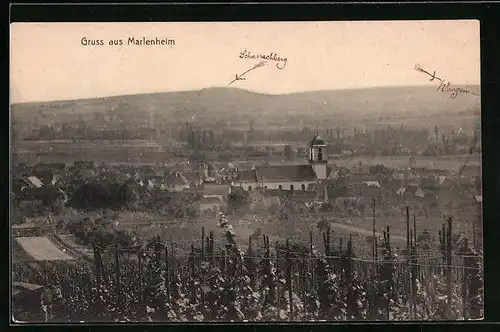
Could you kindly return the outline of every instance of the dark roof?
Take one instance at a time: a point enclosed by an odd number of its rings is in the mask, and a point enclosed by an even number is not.
[[[310,144],[312,146],[318,145],[323,146],[325,145],[325,142],[319,135],[318,133],[311,141]]]
[[[271,166],[257,167],[256,171],[258,180],[261,181],[316,181],[317,179],[315,172],[311,165],[281,165],[277,166]]]
[[[236,182],[257,182],[257,179],[256,170],[244,170],[239,172],[235,179]]]

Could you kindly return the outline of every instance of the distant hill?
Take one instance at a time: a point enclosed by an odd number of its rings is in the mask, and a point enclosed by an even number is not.
[[[437,87],[389,87],[308,92],[276,95],[260,94],[236,88],[209,88],[196,91],[170,92],[107,97],[101,98],[16,104],[12,105],[12,114],[16,121],[22,121],[30,118],[35,114],[55,114],[63,119],[76,117],[85,118],[91,116],[96,112],[107,112],[112,111],[126,120],[148,116],[145,113],[150,111],[173,122],[186,121],[195,117],[199,122],[233,119],[258,119],[258,121],[272,121],[281,119],[312,116],[322,118],[337,114],[346,114],[352,116],[367,114],[397,113],[395,115],[413,113],[425,115],[441,112],[458,113],[470,110],[477,102],[478,96],[466,95],[451,99],[448,94],[436,91]],[[479,86],[471,86],[467,89],[479,93]]]

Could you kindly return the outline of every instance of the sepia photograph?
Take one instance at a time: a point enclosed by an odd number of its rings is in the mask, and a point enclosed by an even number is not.
[[[13,23],[10,27],[10,181],[11,315],[13,323],[53,323],[336,322],[461,321],[484,319],[480,62],[480,25],[478,20],[443,20],[381,21],[54,23]]]

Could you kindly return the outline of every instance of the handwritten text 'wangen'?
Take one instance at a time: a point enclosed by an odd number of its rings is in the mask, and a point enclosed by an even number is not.
[[[459,88],[451,88],[451,82],[447,81],[444,80],[436,76],[436,72],[434,70],[432,74],[431,73],[425,70],[418,64],[416,64],[414,68],[415,70],[419,72],[424,73],[431,77],[430,81],[438,80],[440,82],[438,86],[437,91],[445,92],[449,93],[450,97],[453,99],[457,97],[460,94],[464,95],[465,94],[470,94],[474,95],[479,96],[478,94],[470,91],[470,90],[463,88],[457,87]]]

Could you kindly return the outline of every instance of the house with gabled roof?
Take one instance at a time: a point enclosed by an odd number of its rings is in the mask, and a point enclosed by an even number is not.
[[[34,170],[29,174],[31,177],[35,177],[40,180],[43,184],[47,185],[47,184],[51,183],[52,180],[54,176],[57,172],[56,170],[47,169],[43,170],[44,169],[37,169],[39,170]]]
[[[166,179],[165,180],[167,189],[170,191],[174,191],[178,192],[182,191],[186,188],[190,188],[190,184],[188,180],[179,172],[175,172],[175,173],[167,175]]]
[[[33,176],[23,177],[19,176],[14,178],[12,182],[12,192],[14,196],[18,199],[24,199],[28,192],[32,192],[45,186],[37,177]]]
[[[27,184],[29,188],[40,188],[44,185],[42,181],[35,176],[30,176],[25,179],[24,179],[26,184]]]
[[[258,188],[262,188],[272,190],[281,190],[296,191],[294,190],[306,191],[309,186],[320,181],[324,181],[329,177],[326,142],[317,134],[310,143],[308,164],[300,165],[292,165],[258,166],[250,170],[244,171],[240,171],[234,180],[232,185],[242,187],[248,191]]]
[[[233,182],[235,186],[243,187],[245,190],[250,191],[257,188],[263,188],[271,190],[306,190],[308,186],[317,182],[317,179],[313,168],[309,165],[279,165],[277,166],[261,166],[249,171],[241,171],[237,176]]]
[[[256,174],[258,187],[269,189],[294,190],[300,190],[305,191],[308,185],[312,183],[316,183],[318,179],[312,166],[310,165],[280,165],[278,166],[265,166],[256,168]]]

